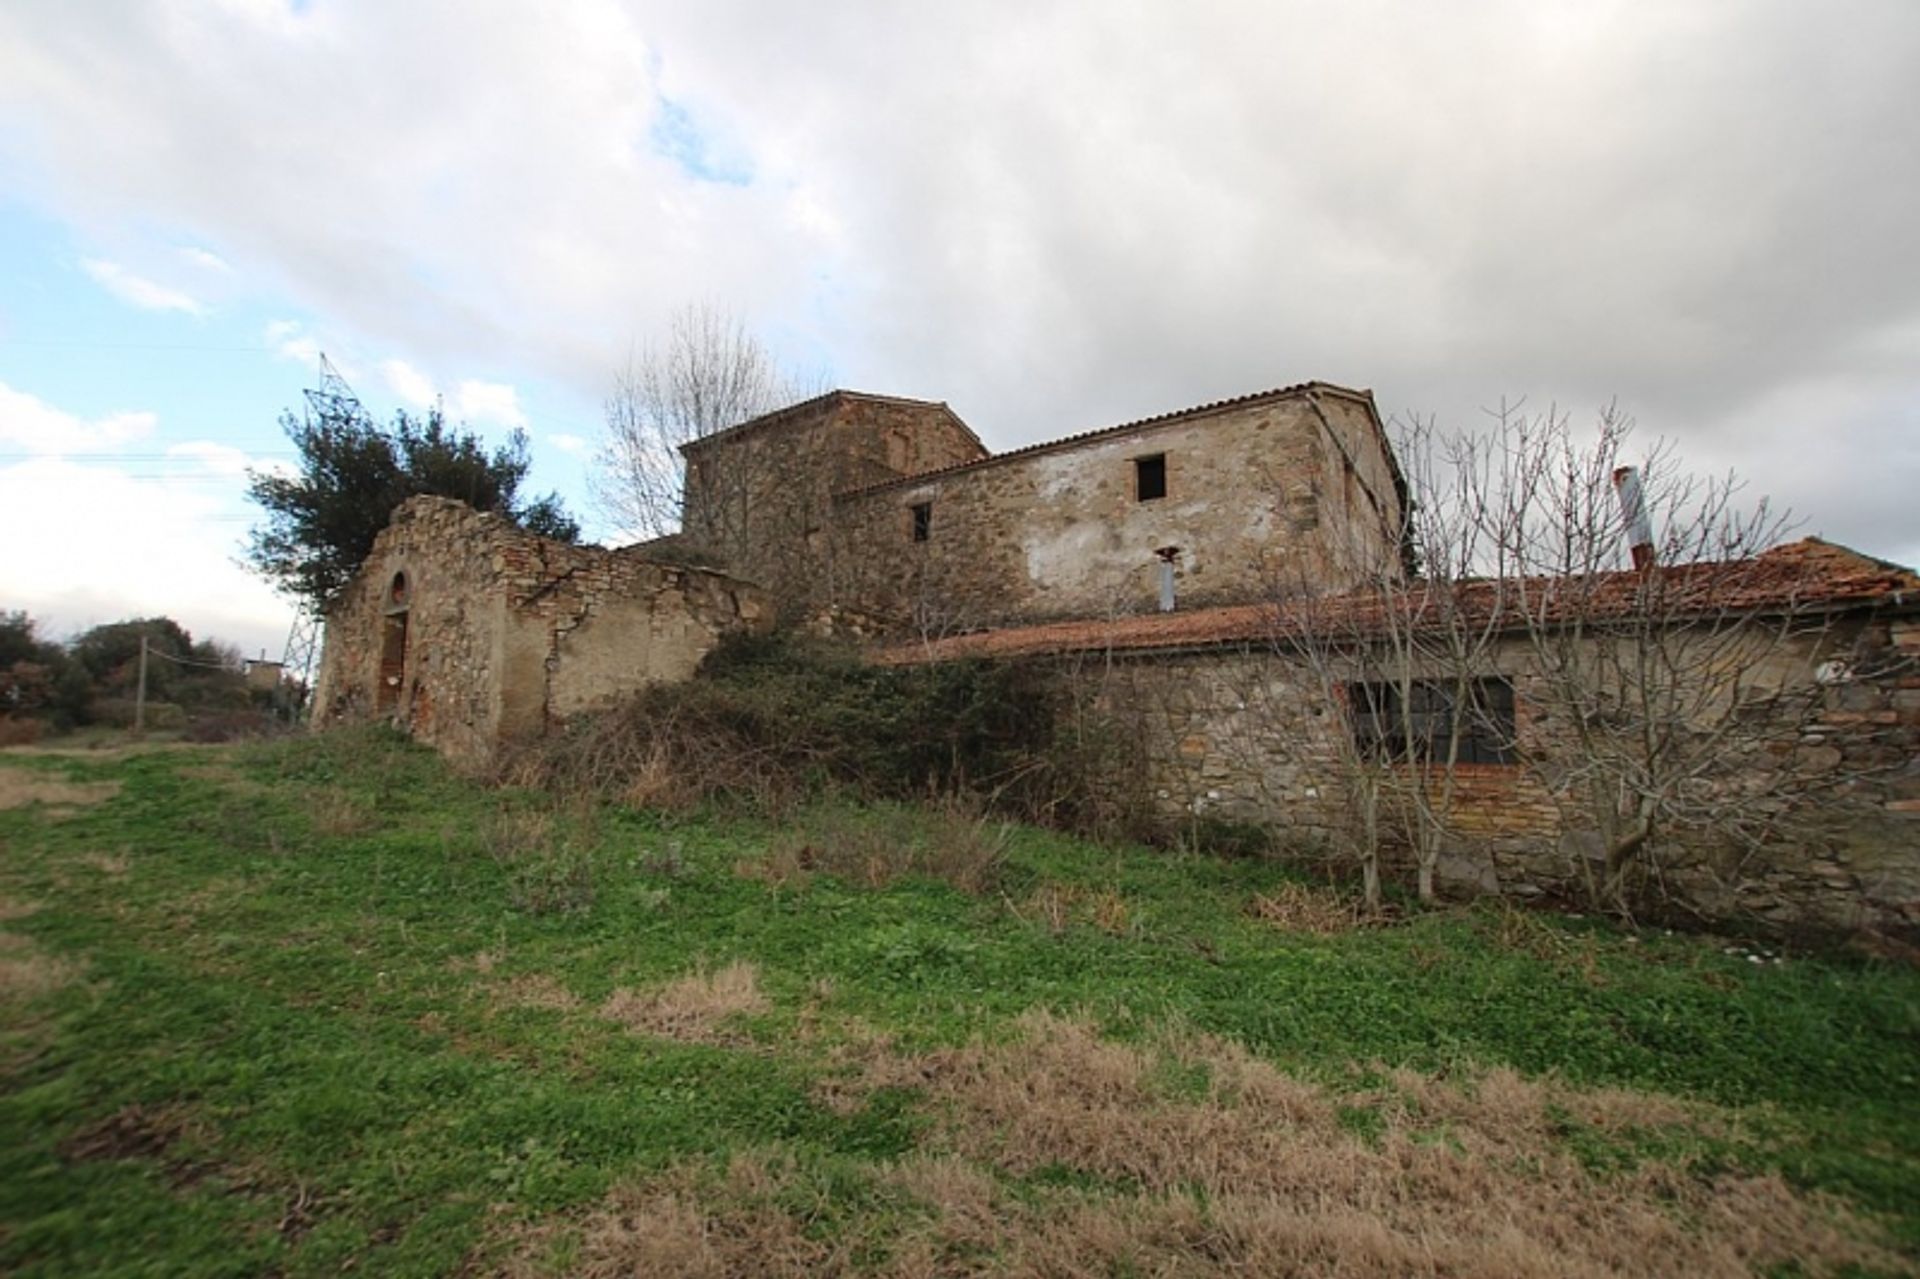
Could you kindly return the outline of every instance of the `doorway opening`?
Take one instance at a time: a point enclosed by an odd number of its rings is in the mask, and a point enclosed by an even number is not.
[[[383,621],[381,649],[376,700],[376,709],[382,712],[391,710],[398,702],[405,672],[408,637],[408,586],[404,573],[396,573],[392,582]]]

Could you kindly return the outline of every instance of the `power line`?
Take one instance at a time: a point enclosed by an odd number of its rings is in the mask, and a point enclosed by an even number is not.
[[[13,346],[46,349],[189,351],[216,353],[278,353],[278,348],[262,346],[220,346],[201,344],[157,343],[108,343],[85,341],[0,338],[0,346]]]
[[[148,650],[150,656],[161,658],[177,665],[222,670],[232,670],[233,668],[222,662],[212,662],[175,656],[150,646]]]
[[[139,452],[104,452],[12,451],[0,453],[0,460],[18,460],[44,457],[73,462],[118,462],[135,463],[157,461],[171,461],[190,462],[197,460],[197,454],[177,451]],[[246,450],[235,446],[216,443],[216,447],[233,449],[250,457],[288,457],[296,455],[296,450],[286,449],[264,450]]]

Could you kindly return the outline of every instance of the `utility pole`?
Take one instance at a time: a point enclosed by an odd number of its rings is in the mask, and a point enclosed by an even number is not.
[[[144,714],[147,686],[148,660],[148,638],[142,633],[138,674],[135,712],[133,730],[136,736],[144,734]]]

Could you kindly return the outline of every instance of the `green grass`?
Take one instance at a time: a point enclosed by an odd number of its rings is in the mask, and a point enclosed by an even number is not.
[[[917,1149],[934,1118],[911,1089],[881,1089],[848,1114],[818,1099],[833,1028],[865,1024],[908,1050],[1002,1037],[1026,1009],[1085,1012],[1113,1038],[1142,1041],[1170,1023],[1216,1034],[1353,1099],[1342,1120],[1363,1141],[1381,1129],[1365,1098],[1392,1066],[1463,1078],[1495,1065],[1578,1084],[1657,1091],[1737,1110],[1743,1132],[1696,1155],[1727,1166],[1778,1170],[1890,1224],[1910,1257],[1920,1249],[1920,974],[1868,961],[1803,956],[1756,966],[1712,939],[1622,933],[1597,924],[1455,909],[1327,938],[1288,933],[1249,916],[1246,903],[1287,876],[1271,864],[1093,845],[1039,830],[1014,830],[995,891],[970,896],[929,878],[866,889],[819,874],[775,884],[735,873],[781,840],[785,826],[722,815],[675,819],[475,786],[450,775],[431,754],[376,733],[112,757],[0,755],[6,769],[123,783],[113,799],[62,816],[34,806],[0,811],[0,926],[67,968],[64,985],[16,989],[0,1031],[0,1270],[25,1274],[195,1274],[446,1273],[495,1259],[513,1225],[592,1205],[617,1184],[689,1161],[770,1148],[793,1153],[840,1213],[856,1211],[866,1167]],[[738,959],[756,963],[771,1010],[745,1019],[743,1044],[682,1042],[636,1034],[592,1012],[610,993]],[[1126,916],[1102,929],[1084,912],[1055,929],[1024,907],[1044,884],[1119,895]],[[1657,1139],[1639,1151],[1568,1124],[1566,1147],[1599,1171],[1673,1153]],[[577,1008],[511,1006],[491,994],[501,982],[536,976],[556,984]],[[1169,1068],[1169,1096],[1202,1094],[1208,1081]],[[1034,1181],[1078,1184],[1092,1175],[1062,1167]],[[806,820],[911,822],[842,812]],[[826,1010],[825,1040],[801,1032]]]

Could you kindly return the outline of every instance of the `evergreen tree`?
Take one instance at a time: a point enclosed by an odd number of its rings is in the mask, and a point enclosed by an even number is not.
[[[577,542],[580,529],[553,494],[522,503],[518,491],[530,467],[525,432],[514,430],[506,445],[489,452],[475,434],[448,423],[437,407],[420,418],[400,411],[385,429],[361,413],[323,413],[308,420],[284,413],[280,423],[301,457],[297,474],[249,473],[249,497],[263,508],[266,522],[252,530],[247,560],[283,591],[322,608],[359,568],[396,507],[415,495],[435,495],[457,499],[483,511],[499,514],[538,534],[568,542]]]

